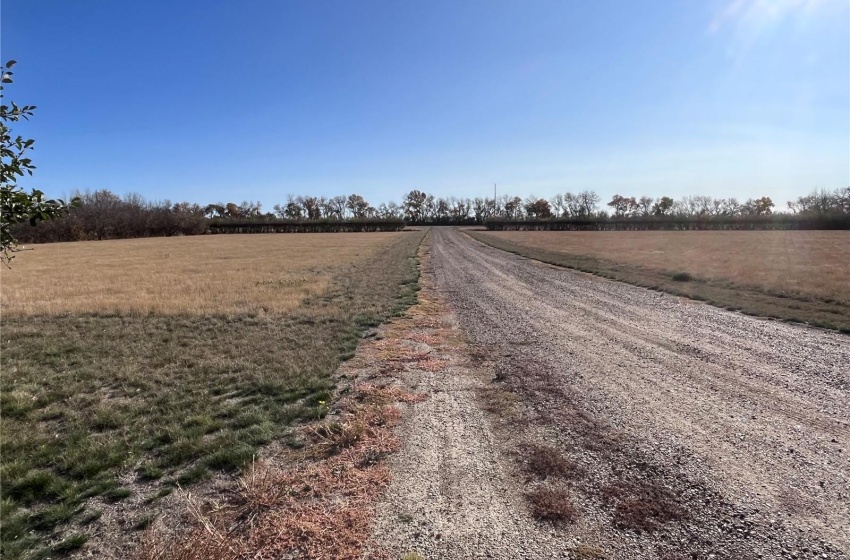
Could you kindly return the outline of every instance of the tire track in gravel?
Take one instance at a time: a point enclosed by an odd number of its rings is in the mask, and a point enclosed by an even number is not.
[[[537,524],[537,534],[548,535],[549,553],[566,550],[576,542],[587,543],[619,558],[847,558],[850,548],[850,338],[839,334],[748,317],[691,301],[542,264],[486,246],[451,228],[432,229],[433,264],[437,288],[445,297],[470,341],[489,357],[505,387],[522,397],[522,419],[491,442],[516,457],[515,468],[520,472],[524,459],[518,450],[526,439],[552,444],[583,467],[584,476],[564,483],[574,494],[582,513],[575,525],[556,530]],[[620,519],[630,498],[649,488],[685,513],[650,530],[637,530]],[[434,381],[436,388],[453,378],[452,374]]]

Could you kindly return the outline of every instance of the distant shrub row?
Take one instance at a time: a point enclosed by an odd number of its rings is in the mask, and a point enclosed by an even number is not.
[[[187,203],[148,202],[135,195],[121,198],[107,191],[96,191],[92,193],[78,193],[82,205],[57,219],[39,223],[37,227],[27,223],[15,225],[14,233],[21,243],[37,243],[178,236],[203,234],[207,228],[207,221],[200,206]]]
[[[761,216],[698,216],[694,217],[674,216],[666,216],[631,218],[566,219],[539,219],[521,220],[489,219],[484,223],[489,231],[516,231],[520,230],[539,231],[628,231],[651,230],[850,230],[850,215],[844,214],[814,215],[798,215],[774,214]]]
[[[390,232],[403,230],[405,226],[404,220],[398,219],[361,219],[339,220],[271,220],[267,221],[247,220],[228,220],[211,220],[208,226],[209,232],[214,234],[229,233],[329,233],[352,232]]]

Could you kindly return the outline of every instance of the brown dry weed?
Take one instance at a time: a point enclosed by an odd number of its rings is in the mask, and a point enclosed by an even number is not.
[[[544,488],[540,488],[526,493],[526,500],[528,501],[533,517],[541,521],[546,521],[556,525],[561,525],[573,523],[579,517],[579,512],[573,502],[569,492],[561,489]]]
[[[303,428],[313,445],[302,453],[303,460],[288,464],[263,461],[254,465],[242,479],[238,496],[225,505],[212,508],[196,502],[191,495],[186,495],[187,508],[194,520],[194,527],[178,538],[165,536],[161,523],[149,530],[137,557],[141,560],[189,560],[229,558],[238,559],[306,558],[343,559],[357,557],[365,542],[374,513],[373,506],[375,499],[390,482],[390,471],[380,459],[398,449],[400,443],[393,430],[402,418],[399,409],[392,404],[373,403],[416,402],[422,398],[395,387],[381,388],[363,383],[346,400],[362,402],[346,408],[350,411],[342,421],[326,421],[317,427]]]
[[[554,478],[571,479],[575,478],[583,473],[582,468],[573,461],[566,457],[557,449],[551,446],[530,444],[519,450],[524,455],[526,471],[540,479]]]

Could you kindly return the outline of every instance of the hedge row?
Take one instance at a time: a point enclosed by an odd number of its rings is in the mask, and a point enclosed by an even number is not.
[[[258,221],[254,220],[211,220],[208,227],[209,232],[214,234],[237,233],[329,233],[352,232],[390,232],[404,230],[405,222],[399,219],[353,219],[351,220],[321,220],[317,221],[295,220]]]
[[[572,231],[686,230],[850,230],[850,215],[824,215],[800,216],[779,214],[766,216],[714,217],[667,217],[587,219],[512,220],[498,219],[488,219],[485,223],[488,230],[497,231],[525,230]]]

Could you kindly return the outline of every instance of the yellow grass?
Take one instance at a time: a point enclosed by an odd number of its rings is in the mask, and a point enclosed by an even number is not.
[[[306,297],[322,293],[333,275],[342,271],[346,266],[387,246],[404,233],[385,233],[229,235],[60,243],[29,246],[34,250],[20,253],[13,261],[12,269],[0,272],[1,309],[4,316],[95,312],[144,314],[151,312],[162,314],[248,314],[285,312],[298,306]]]
[[[487,232],[481,236],[500,238],[521,246],[565,254],[586,256],[671,272],[681,271],[706,280],[725,281],[744,286],[750,286],[772,293],[850,301],[850,231],[691,231],[669,232],[644,231],[630,232],[520,232]]]

